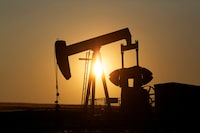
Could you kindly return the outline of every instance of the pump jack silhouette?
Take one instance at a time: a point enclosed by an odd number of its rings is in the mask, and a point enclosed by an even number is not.
[[[138,58],[138,41],[134,41],[136,42],[134,43],[131,42],[131,35],[128,28],[127,28],[107,34],[94,38],[91,39],[66,46],[66,45],[65,41],[61,40],[56,41],[55,45],[56,51],[56,57],[58,65],[62,73],[67,80],[71,77],[70,69],[68,60],[68,56],[82,52],[88,50],[92,50],[93,52],[91,66],[90,71],[85,100],[85,107],[87,107],[90,93],[91,89],[92,91],[92,108],[94,108],[95,92],[95,76],[92,71],[93,67],[93,65],[96,59],[100,54],[100,50],[101,46],[106,45],[110,43],[124,39],[126,40],[127,45],[121,45],[122,61],[122,68],[111,73],[110,76],[110,81],[116,85],[117,80],[116,82],[115,78],[121,79],[120,80],[120,81],[122,89],[122,105],[124,105],[126,100],[125,100],[127,96],[127,92],[126,91],[128,87],[127,85],[127,81],[124,81],[130,78],[134,78],[134,87],[137,88],[141,88],[145,80],[145,84],[151,81],[152,77],[152,73],[148,70],[144,68],[140,70]],[[124,58],[123,56],[124,52],[132,49],[136,49],[136,58],[137,66],[128,69],[124,67]],[[104,72],[102,75],[102,81],[103,83],[107,106],[110,107],[110,100],[106,82]],[[145,74],[144,76],[144,72],[146,72]]]

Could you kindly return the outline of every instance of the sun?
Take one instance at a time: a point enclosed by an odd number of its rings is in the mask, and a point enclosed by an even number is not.
[[[103,73],[102,66],[102,65],[99,59],[97,58],[95,62],[93,67],[93,71],[96,77],[101,77],[102,73]]]

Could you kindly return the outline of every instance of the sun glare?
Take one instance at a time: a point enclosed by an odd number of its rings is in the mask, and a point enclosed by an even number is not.
[[[102,67],[102,65],[99,59],[98,58],[95,62],[93,70],[96,77],[100,77],[102,74],[102,70],[103,72]]]

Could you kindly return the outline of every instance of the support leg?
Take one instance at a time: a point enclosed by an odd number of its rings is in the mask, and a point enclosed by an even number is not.
[[[103,65],[102,67],[102,80],[104,88],[105,96],[106,96],[106,100],[108,107],[110,107],[110,103],[108,91],[106,81],[104,72],[103,67]],[[102,61],[101,56],[99,53],[100,57],[100,61],[101,65],[102,65]]]

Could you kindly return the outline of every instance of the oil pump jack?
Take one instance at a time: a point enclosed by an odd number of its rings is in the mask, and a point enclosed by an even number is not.
[[[129,112],[135,110],[135,108],[138,108],[138,104],[141,107],[141,106],[146,107],[148,103],[148,96],[147,91],[146,93],[142,87],[142,85],[146,84],[152,80],[152,73],[147,69],[139,66],[138,55],[138,41],[135,41],[135,43],[132,43],[131,35],[128,28],[125,28],[120,30],[103,35],[90,39],[80,42],[73,44],[67,46],[65,41],[63,40],[57,40],[55,43],[55,47],[57,63],[65,79],[69,80],[71,77],[70,67],[68,57],[69,56],[88,50],[92,50],[93,52],[91,66],[93,65],[95,60],[100,53],[100,48],[103,46],[113,42],[118,41],[125,39],[126,41],[126,45],[121,45],[122,63],[122,68],[116,70],[111,73],[110,74],[110,81],[114,84],[121,87],[122,88],[121,95],[121,105],[122,111]],[[91,69],[90,72],[87,88],[85,99],[85,107],[87,107],[90,93],[90,89],[92,89],[92,107],[94,107],[95,91],[95,77],[92,73]],[[135,49],[136,51],[136,62],[137,62],[136,66],[135,66],[128,68],[124,68],[124,52],[131,49]],[[108,107],[110,107],[110,100],[105,79],[105,75],[103,73],[102,78],[106,100]],[[129,79],[133,79],[134,83],[133,82],[133,86],[128,86],[128,81]],[[137,111],[140,112],[145,108],[141,108]],[[141,104],[141,103],[145,103],[146,104]],[[137,102],[134,101],[139,101]]]

